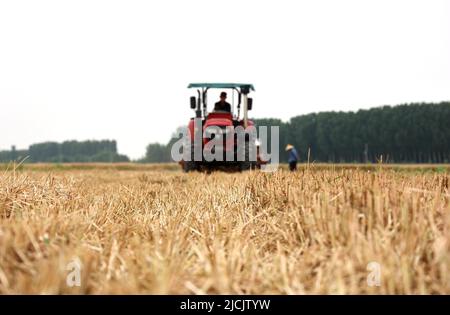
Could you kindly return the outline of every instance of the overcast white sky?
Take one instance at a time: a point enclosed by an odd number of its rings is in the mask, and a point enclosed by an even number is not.
[[[427,0],[419,1],[316,1],[209,0],[149,1],[25,1],[0,1],[0,149],[9,149],[12,144],[24,149],[30,144],[43,141],[102,139],[117,139],[120,153],[136,158],[144,155],[146,145],[151,142],[167,142],[176,127],[185,124],[192,115],[188,99],[191,94],[186,88],[189,82],[202,81],[249,82],[255,85],[253,117],[277,117],[286,120],[295,115],[328,110],[354,110],[387,104],[392,105],[406,102],[450,100],[450,1]]]

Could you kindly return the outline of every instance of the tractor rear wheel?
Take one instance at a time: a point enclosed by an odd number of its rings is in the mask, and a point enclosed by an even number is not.
[[[192,143],[191,148],[190,154],[191,156],[190,161],[184,161],[183,166],[183,171],[187,173],[189,172],[198,170],[198,166],[194,158],[194,146]]]
[[[198,169],[197,165],[195,161],[184,161],[183,167],[183,171],[187,173],[192,171],[196,171]]]
[[[244,171],[254,169],[256,168],[256,161],[251,161],[250,146],[250,144],[247,140],[245,143],[244,159],[245,160],[240,163],[240,171]]]

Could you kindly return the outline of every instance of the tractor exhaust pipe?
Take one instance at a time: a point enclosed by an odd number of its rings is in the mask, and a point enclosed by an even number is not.
[[[248,125],[248,97],[247,93],[243,93],[243,115],[244,129],[246,129]]]
[[[202,114],[201,107],[201,94],[200,90],[197,90],[198,96],[197,103],[197,107],[195,112],[196,114],[196,118],[201,118]]]

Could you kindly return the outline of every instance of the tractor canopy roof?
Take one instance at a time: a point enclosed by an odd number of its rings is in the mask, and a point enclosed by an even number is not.
[[[253,91],[255,90],[252,84],[238,83],[190,83],[188,87],[189,88],[216,88],[220,89],[233,88],[248,88],[248,89]]]

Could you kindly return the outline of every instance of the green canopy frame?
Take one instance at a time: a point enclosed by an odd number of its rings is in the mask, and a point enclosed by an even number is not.
[[[255,91],[254,87],[252,84],[240,83],[190,83],[187,88],[219,88],[217,89],[224,88],[248,88],[248,90]]]

